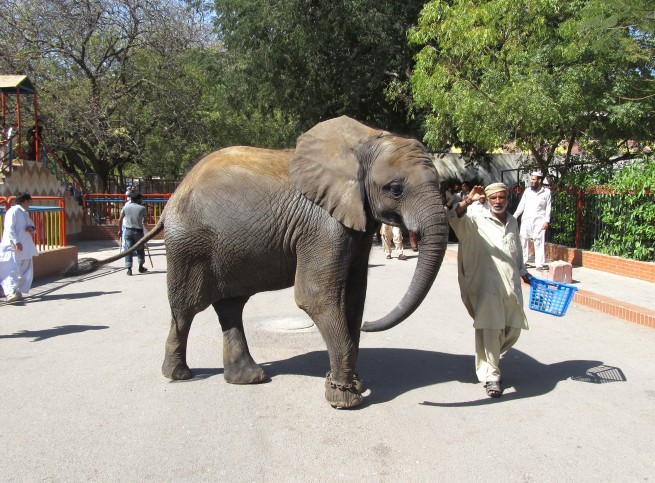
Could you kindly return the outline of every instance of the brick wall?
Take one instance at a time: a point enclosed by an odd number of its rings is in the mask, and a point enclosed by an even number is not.
[[[546,257],[553,260],[560,260],[569,262],[574,266],[578,266],[651,282],[655,282],[655,263],[651,262],[643,262],[572,248],[546,243]]]

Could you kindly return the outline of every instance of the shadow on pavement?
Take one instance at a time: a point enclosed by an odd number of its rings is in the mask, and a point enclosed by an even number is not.
[[[91,330],[99,330],[108,329],[108,326],[71,325],[67,325],[63,326],[58,326],[50,329],[36,330],[22,330],[10,335],[0,335],[0,339],[21,338],[34,338],[33,342],[43,341],[44,340],[59,336],[83,332]]]
[[[358,368],[360,375],[371,392],[365,399],[363,407],[390,401],[403,394],[418,388],[455,381],[479,386],[480,397],[484,394],[482,384],[478,382],[474,372],[474,356],[412,349],[390,348],[366,348],[360,350]],[[571,379],[576,381],[598,383],[599,375],[604,372],[609,375],[602,382],[626,381],[621,370],[593,360],[571,360],[550,364],[543,364],[526,354],[512,348],[503,358],[501,364],[503,371],[505,389],[514,388],[513,392],[506,392],[501,399],[492,399],[485,396],[478,400],[454,402],[438,402],[424,401],[421,405],[443,407],[469,407],[540,396],[553,390],[559,382]],[[268,382],[281,374],[293,374],[323,379],[329,367],[328,351],[314,351],[290,358],[261,364],[269,377]],[[194,378],[189,381],[206,379],[223,373],[223,368],[191,368]]]
[[[493,399],[485,396],[480,382],[480,394],[483,398],[471,401],[449,402],[438,402],[424,401],[421,405],[441,407],[470,407],[509,401],[540,396],[552,391],[560,381],[571,380],[590,382],[589,375],[594,373],[598,367],[605,367],[602,362],[591,360],[571,360],[548,364],[544,364],[524,353],[511,348],[501,361],[501,367],[503,371],[503,386],[506,392],[500,399]],[[508,392],[512,387],[514,391]],[[616,368],[621,373],[620,369]]]

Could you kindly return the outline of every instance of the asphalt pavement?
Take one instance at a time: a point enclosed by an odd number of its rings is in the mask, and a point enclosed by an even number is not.
[[[506,389],[502,399],[487,398],[473,371],[473,324],[460,299],[455,258],[447,255],[435,284],[421,306],[408,320],[387,332],[362,334],[358,371],[368,387],[364,404],[355,410],[334,410],[324,399],[324,378],[329,362],[322,337],[293,300],[293,289],[255,295],[246,306],[244,318],[251,353],[271,377],[268,383],[246,386],[226,384],[222,376],[222,337],[217,318],[211,308],[195,316],[188,347],[188,362],[196,377],[189,381],[171,382],[160,371],[170,319],[166,293],[166,267],[163,241],[149,244],[154,267],[147,273],[127,277],[120,261],[84,277],[38,281],[23,303],[0,306],[0,480],[5,481],[385,481],[562,481],[617,482],[647,481],[655,479],[655,377],[654,364],[655,330],[573,303],[563,318],[528,310],[530,328],[500,362]],[[416,254],[407,250],[408,261],[386,260],[380,247],[374,247],[371,257],[365,321],[385,315],[402,297],[416,265]],[[116,252],[112,242],[80,242],[80,256],[106,257]]]

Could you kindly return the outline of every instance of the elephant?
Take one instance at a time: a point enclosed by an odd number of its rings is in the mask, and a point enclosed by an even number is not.
[[[176,381],[194,377],[186,361],[188,335],[194,316],[212,304],[223,332],[224,380],[238,385],[265,382],[267,375],[251,356],[244,332],[242,313],[247,300],[256,293],[294,287],[295,303],[311,317],[326,343],[330,364],[325,383],[325,397],[334,408],[352,408],[363,403],[363,382],[355,372],[361,331],[384,331],[403,321],[419,306],[433,284],[444,256],[449,233],[435,166],[427,149],[417,140],[369,127],[345,116],[321,122],[299,137],[295,149],[275,150],[251,147],[228,147],[209,154],[191,168],[169,200],[157,225],[130,252],[137,249],[165,228],[168,296],[172,318],[162,368],[163,375]],[[415,271],[406,293],[396,307],[382,319],[362,325],[369,257],[374,235],[382,223],[405,227],[419,236],[419,254]],[[94,268],[124,256],[126,252],[96,263]]]

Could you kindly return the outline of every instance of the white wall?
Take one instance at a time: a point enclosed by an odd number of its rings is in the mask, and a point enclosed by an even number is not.
[[[512,188],[518,181],[517,176],[517,169],[521,177],[521,183],[524,184],[529,177],[527,171],[520,168],[521,164],[525,159],[525,155],[515,154],[494,154],[490,163],[481,162],[477,166],[471,163],[467,164],[466,159],[459,154],[453,153],[446,154],[437,154],[433,155],[435,165],[441,181],[453,178],[457,178],[461,181],[476,178],[480,178],[484,181],[485,185],[496,182],[503,182]]]

